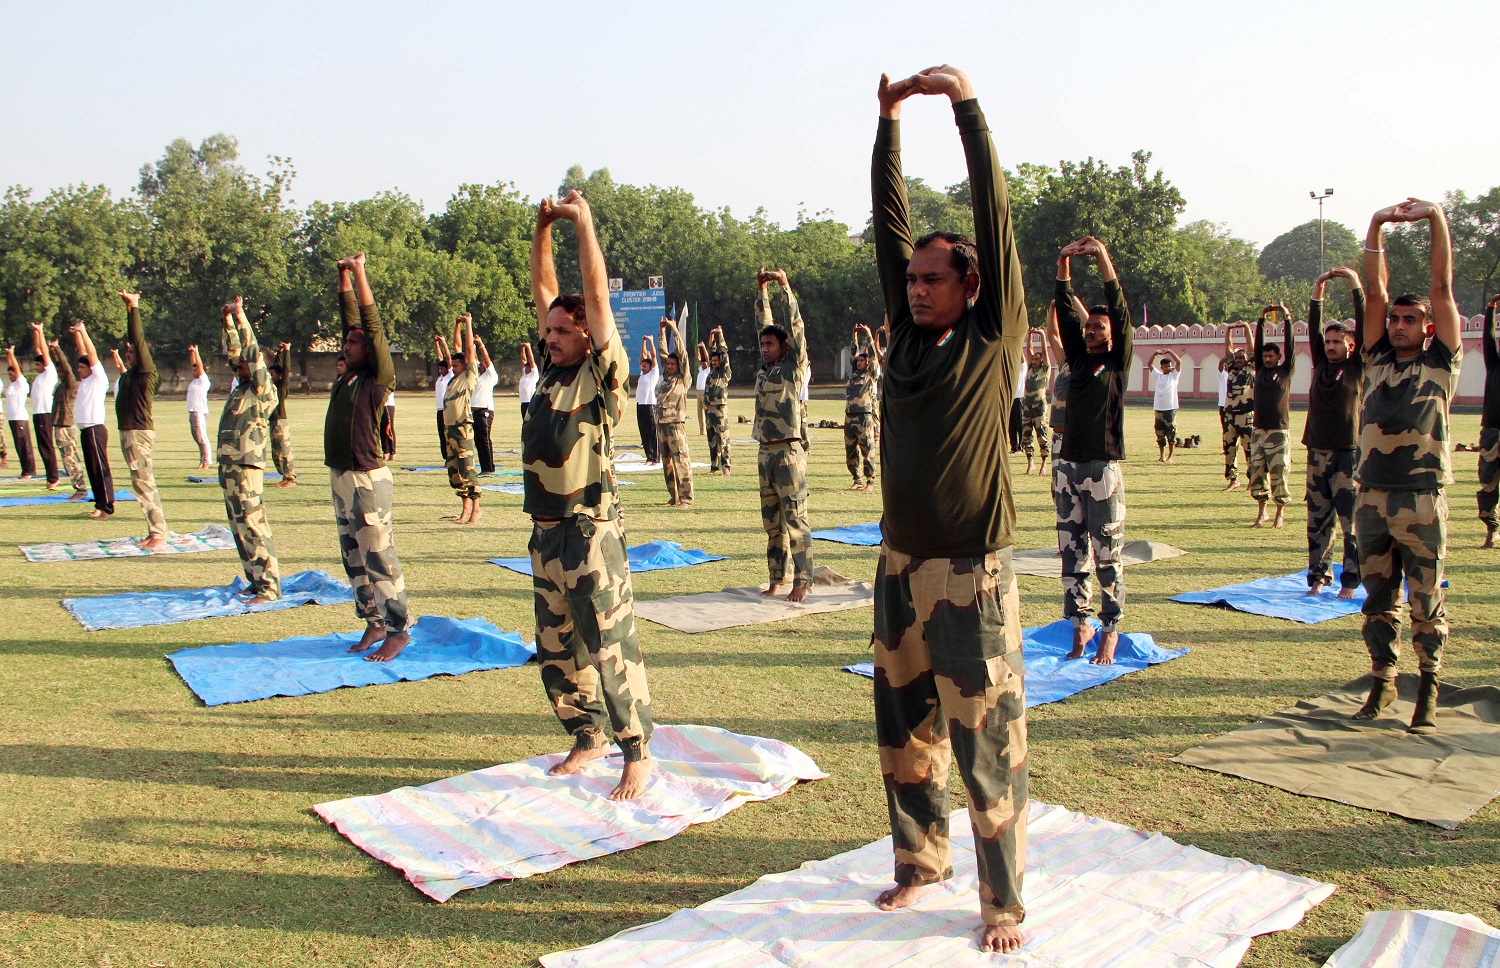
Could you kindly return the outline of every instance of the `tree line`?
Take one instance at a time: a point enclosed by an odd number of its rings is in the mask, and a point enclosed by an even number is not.
[[[461,185],[437,213],[395,189],[360,201],[290,205],[295,170],[289,158],[271,157],[264,174],[254,174],[240,161],[236,139],[219,133],[194,144],[179,138],[141,169],[136,190],[118,199],[105,186],[66,186],[39,198],[21,185],[9,188],[0,207],[0,333],[7,343],[23,341],[30,321],[43,321],[54,334],[79,318],[109,341],[125,328],[116,291],[140,288],[149,332],[160,353],[179,358],[190,344],[217,347],[222,301],[243,293],[264,341],[289,341],[301,358],[339,333],[331,267],[339,256],[365,250],[379,307],[394,341],[421,355],[458,312],[467,312],[496,355],[509,354],[536,330],[527,269],[535,203],[506,182]],[[1186,204],[1181,192],[1138,150],[1127,165],[1113,167],[1094,159],[1056,165],[1022,164],[1007,174],[1032,324],[1040,325],[1053,289],[1055,254],[1065,242],[1089,233],[1111,248],[1137,322],[1184,324],[1251,318],[1269,301],[1304,306],[1319,266],[1317,220],[1295,227],[1259,251],[1220,223],[1178,223]],[[608,267],[628,288],[643,288],[649,275],[664,275],[670,304],[690,303],[695,324],[722,325],[752,370],[754,273],[760,265],[787,268],[801,302],[815,363],[828,368],[858,322],[877,325],[883,313],[872,246],[826,212],[800,213],[793,227],[778,226],[761,209],[741,219],[727,208],[705,209],[684,188],[616,184],[605,167],[591,173],[576,165],[564,175],[557,192],[578,188],[589,198]],[[1453,191],[1444,198],[1456,249],[1456,284],[1461,310],[1478,312],[1500,272],[1500,190],[1499,186],[1473,198]],[[973,231],[967,181],[941,189],[908,177],[914,231]],[[1428,289],[1425,232],[1400,226],[1387,241],[1393,291]],[[1358,265],[1361,242],[1346,225],[1324,222],[1326,263]],[[555,244],[563,288],[579,287],[575,245],[564,228]]]

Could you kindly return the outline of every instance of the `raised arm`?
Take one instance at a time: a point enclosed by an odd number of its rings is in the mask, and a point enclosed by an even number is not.
[[[563,201],[553,206],[558,218],[565,218],[573,222],[577,241],[579,265],[590,338],[593,350],[600,351],[618,336],[609,299],[607,271],[593,221],[590,207],[580,191],[573,189]],[[555,273],[551,285],[556,292]],[[534,291],[538,288],[534,280]]]
[[[1361,325],[1361,341],[1365,348],[1372,348],[1386,335],[1386,316],[1389,306],[1388,274],[1384,251],[1383,227],[1387,222],[1399,221],[1395,216],[1401,206],[1397,205],[1378,210],[1371,218],[1364,245],[1363,272],[1367,302],[1367,311]]]
[[[492,366],[492,360],[483,339],[478,337],[474,337],[474,347],[480,359],[481,372],[488,372]]]
[[[434,334],[434,342],[436,359],[440,362],[448,365],[451,374],[454,367],[452,356],[446,340],[441,334]]]
[[[32,333],[35,355],[50,363],[50,357],[48,353],[45,334],[41,323],[33,322],[30,327]]]
[[[1264,333],[1267,314],[1274,313],[1275,307],[1268,306],[1261,310],[1255,325],[1253,347],[1253,365],[1258,371],[1261,366],[1262,354],[1265,346]]]
[[[1403,217],[1411,221],[1429,221],[1430,237],[1430,265],[1431,279],[1429,293],[1435,337],[1452,351],[1461,350],[1461,319],[1453,293],[1453,262],[1451,238],[1443,207],[1435,203],[1415,199],[1411,199],[1401,207]]]
[[[877,266],[890,328],[898,329],[913,325],[906,292],[906,269],[913,251],[908,198],[901,164],[900,122],[901,102],[917,92],[912,78],[891,82],[887,75],[882,74],[877,91],[880,118],[872,156],[871,177],[873,213],[872,222]],[[764,297],[764,281],[760,290]]]
[[[1500,366],[1500,349],[1496,345],[1496,325],[1495,320],[1497,306],[1500,306],[1500,292],[1489,299],[1485,309],[1482,349],[1487,372]]]
[[[193,373],[194,379],[201,378],[204,374],[204,369],[198,349],[197,344],[193,344],[188,347],[189,353],[189,361]]]
[[[478,359],[476,351],[471,314],[465,313],[458,317],[456,325],[455,345],[461,345],[466,362],[469,366],[478,367]],[[459,343],[460,337],[457,332],[457,328],[461,328],[461,344]]]
[[[1085,314],[1078,310],[1071,283],[1071,256],[1081,253],[1082,239],[1063,246],[1057,261],[1057,281],[1054,301],[1055,321],[1064,359],[1072,365],[1087,355],[1087,348],[1084,342],[1082,328]]]
[[[221,347],[225,356],[233,367],[237,364],[242,350],[239,333],[229,304],[224,304],[221,327]]]
[[[81,320],[72,324],[71,331],[73,335],[78,353],[91,369],[99,364],[98,357],[93,343],[86,331],[85,325]]]
[[[1133,328],[1128,307],[1107,247],[1097,237],[1087,236],[1084,241],[1082,253],[1095,259],[1105,290],[1106,303],[1111,321],[1112,338],[1111,353],[1122,368],[1130,362],[1133,349]]]
[[[71,390],[77,382],[73,367],[62,350],[57,339],[49,340],[50,356],[56,369],[59,381],[65,393]]]
[[[352,277],[357,306],[358,323],[369,343],[369,358],[374,375],[372,381],[375,385],[395,389],[395,369],[384,327],[379,318],[372,290],[365,269],[365,254],[362,252],[341,261],[340,268],[347,269]],[[341,271],[340,281],[343,286],[344,276]]]
[[[116,369],[118,374],[124,374],[126,367],[117,348],[111,347],[112,362]]]
[[[520,358],[524,370],[529,370],[535,368],[535,360],[529,342],[523,341],[520,347]]]
[[[1067,360],[1063,342],[1061,338],[1056,299],[1049,304],[1045,328],[1045,339],[1054,362],[1059,362]]]
[[[530,256],[530,265],[533,300],[539,323],[538,339],[546,339],[547,317],[552,303],[559,293],[554,261],[551,226],[559,216],[553,199],[547,196],[539,203]]]
[[[1295,365],[1294,349],[1295,343],[1294,321],[1288,307],[1283,303],[1277,306],[1283,322],[1283,354],[1282,365],[1288,373],[1293,372]]]
[[[6,346],[6,363],[8,367],[16,369],[18,372],[22,372],[22,368],[19,366],[13,345]]]
[[[135,350],[137,370],[147,374],[156,374],[157,370],[153,360],[149,344],[144,335],[143,325],[139,313],[138,305],[141,294],[123,291],[119,293],[127,308],[128,323],[127,328],[128,340]]]
[[[657,364],[657,356],[654,342],[651,336],[642,336],[641,360],[650,360],[653,364]]]
[[[797,297],[790,285],[786,271],[782,269],[775,269],[768,274],[771,279],[780,283],[787,310],[789,341],[789,349],[800,373],[807,368],[809,357],[806,339],[806,328]]]
[[[237,296],[230,305],[235,318],[238,333],[242,343],[241,357],[245,365],[251,370],[252,380],[258,384],[262,382],[261,375],[265,373],[265,379],[269,380],[267,366],[257,336],[244,311],[242,297]]]
[[[291,378],[291,365],[290,342],[282,341],[277,348],[275,361],[282,375],[274,380],[279,394],[284,398]]]
[[[701,341],[697,344],[696,351],[697,366],[700,371],[709,365],[709,355],[707,347],[705,343]]]
[[[1161,355],[1168,357],[1172,360],[1175,370],[1180,372],[1182,368],[1180,355],[1175,351],[1169,348],[1164,348],[1159,351]]]

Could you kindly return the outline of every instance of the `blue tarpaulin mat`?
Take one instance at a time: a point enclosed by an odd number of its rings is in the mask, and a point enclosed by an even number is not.
[[[197,484],[212,483],[216,484],[220,481],[217,476],[201,476],[189,475],[188,482]],[[281,481],[282,477],[281,473],[272,472],[264,475],[263,480],[266,482]]]
[[[81,506],[92,502],[92,491],[87,499],[74,502],[68,502],[71,492],[63,492],[54,494],[19,497],[0,497],[0,508],[56,504],[73,503]],[[116,490],[114,497],[115,502],[136,501],[135,495],[130,490]]]
[[[422,465],[420,466],[401,466],[401,470],[409,472],[446,472],[446,465]],[[523,472],[519,469],[499,469],[487,475],[482,474],[479,476],[521,476]]]
[[[1101,684],[1187,654],[1188,649],[1170,650],[1159,647],[1149,633],[1124,633],[1120,634],[1113,665],[1093,665],[1088,661],[1096,652],[1101,626],[1097,620],[1091,620],[1095,635],[1085,650],[1085,658],[1069,660],[1065,658],[1073,645],[1073,627],[1070,621],[1061,620],[1045,626],[1023,630],[1022,637],[1027,707],[1056,702]],[[843,667],[847,671],[874,678],[873,662]]]
[[[479,485],[481,490],[496,492],[512,495],[524,495],[524,485],[519,482],[501,482],[503,483]]]
[[[881,545],[882,539],[879,522],[812,531],[812,537],[816,539],[852,545],[869,546]]]
[[[359,641],[362,631],[316,636],[299,636],[266,643],[241,643],[190,648],[166,655],[190,689],[208,706],[269,698],[324,693],[344,686],[357,687],[523,665],[535,655],[535,645],[524,642],[518,634],[502,631],[482,618],[463,620],[437,616],[422,616],[410,630],[410,642],[400,654],[388,662],[364,662],[374,649],[358,654],[347,650]]]
[[[322,570],[299,572],[282,579],[282,599],[268,603],[247,605],[242,594],[249,586],[239,575],[227,586],[120,593],[114,595],[63,600],[62,605],[89,631],[173,624],[193,620],[284,609],[307,604],[334,605],[354,602],[351,587]]]
[[[1352,599],[1342,600],[1337,597],[1342,571],[1341,565],[1334,564],[1332,583],[1317,596],[1307,596],[1307,570],[1280,577],[1270,577],[1209,590],[1181,593],[1170,600],[1180,603],[1223,606],[1244,612],[1307,624],[1314,624],[1359,613],[1367,594],[1362,586],[1356,588]]]
[[[632,573],[680,568],[721,560],[727,560],[725,556],[710,555],[700,550],[683,550],[679,543],[668,541],[653,541],[627,549],[629,568]],[[489,558],[488,562],[525,575],[533,575],[530,557],[518,558]]]

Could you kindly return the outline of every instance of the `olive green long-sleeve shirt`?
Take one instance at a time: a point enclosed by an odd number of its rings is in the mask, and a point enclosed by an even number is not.
[[[343,330],[346,337],[352,329],[362,329],[369,343],[368,361],[365,367],[357,369],[351,367],[335,381],[330,393],[329,407],[325,420],[325,465],[335,470],[372,470],[384,466],[378,437],[379,419],[387,395],[395,387],[395,370],[385,332],[374,305],[359,305],[353,291],[340,291],[339,296]]]
[[[115,404],[118,430],[154,430],[153,413],[154,394],[160,382],[149,344],[145,339],[142,322],[137,308],[131,307],[128,311],[127,339],[135,354],[135,363],[120,376]]]

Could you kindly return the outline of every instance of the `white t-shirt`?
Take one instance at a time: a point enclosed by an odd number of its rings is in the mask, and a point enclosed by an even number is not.
[[[189,413],[209,413],[208,394],[211,388],[211,381],[206,373],[193,379],[187,387],[186,404]]]
[[[479,374],[476,385],[471,398],[471,409],[494,410],[493,391],[498,381],[498,374],[492,363],[488,368]]]
[[[1153,373],[1155,377],[1154,400],[1154,411],[1170,411],[1179,409],[1178,388],[1181,375],[1181,371],[1175,369],[1169,373],[1164,373],[1154,368]]]
[[[524,404],[529,403],[533,397],[539,382],[540,372],[538,367],[532,366],[529,371],[523,370],[518,386],[520,402]]]
[[[436,409],[440,412],[445,409],[444,402],[446,391],[453,378],[451,371],[438,377],[434,384],[435,397],[436,403]]]
[[[394,390],[389,390],[384,403],[385,408],[396,408],[396,396]]]
[[[41,415],[50,415],[52,411],[54,393],[58,383],[58,378],[56,367],[49,361],[42,373],[37,375],[31,385],[30,394],[32,414]]]
[[[651,370],[640,374],[636,390],[636,401],[638,405],[649,405],[654,406],[656,402],[656,391],[660,378],[660,368],[654,366]]]
[[[1227,407],[1227,399],[1229,376],[1227,370],[1219,372],[1218,393],[1218,407],[1221,409]]]
[[[9,421],[29,421],[30,415],[28,408],[29,392],[29,383],[23,374],[16,380],[7,384],[3,393],[5,417]]]
[[[810,366],[802,370],[801,375],[801,389],[799,395],[799,400],[805,402],[809,400],[809,392],[811,377],[811,369]]]
[[[101,363],[96,362],[91,369],[90,375],[79,382],[74,408],[75,425],[80,428],[105,424],[105,396],[110,382]]]
[[[1023,359],[1019,372],[1014,391],[1014,399],[1019,400],[1024,398],[1026,381],[1029,369],[1028,363]]]
[[[705,366],[699,369],[695,382],[696,388],[700,393],[706,389],[706,383],[709,373],[709,368]]]

